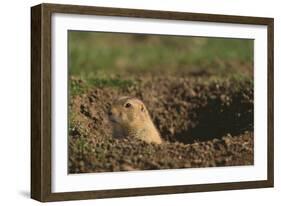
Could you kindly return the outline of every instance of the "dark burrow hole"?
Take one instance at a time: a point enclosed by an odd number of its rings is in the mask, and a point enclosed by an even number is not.
[[[198,104],[194,107],[189,108],[186,115],[181,117],[182,120],[177,121],[183,121],[183,124],[177,123],[179,126],[171,131],[168,126],[165,126],[160,129],[161,136],[166,140],[172,142],[181,142],[185,144],[191,143],[211,140],[215,138],[220,139],[225,136],[230,134],[230,135],[234,136],[242,134],[246,131],[253,131],[254,119],[254,107],[253,103],[252,98],[248,96],[243,93],[236,93],[225,101],[225,98],[221,98],[221,96],[213,97],[204,101],[207,103]],[[157,126],[158,122],[156,118],[156,124]]]

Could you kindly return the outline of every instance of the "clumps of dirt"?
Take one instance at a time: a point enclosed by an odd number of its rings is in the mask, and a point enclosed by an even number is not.
[[[246,132],[242,135],[236,136],[234,137],[230,135],[224,137],[220,139],[215,139],[204,142],[198,142],[191,144],[176,143],[166,142],[160,145],[152,144],[148,144],[142,141],[135,139],[113,139],[109,137],[102,139],[92,139],[89,141],[88,137],[82,137],[83,140],[77,139],[71,141],[70,153],[69,170],[70,173],[103,172],[116,171],[146,170],[161,169],[191,168],[202,167],[228,166],[239,165],[251,165],[253,162],[253,133]]]
[[[165,77],[143,77],[134,79],[135,84],[124,87],[90,87],[81,92],[79,88],[85,88],[86,83],[80,80],[74,79],[76,88],[81,93],[70,96],[69,113],[70,119],[69,126],[69,173],[75,173],[156,169],[221,166],[248,165],[253,163],[253,81],[229,79],[221,80],[209,80],[197,78],[163,76]],[[112,139],[111,134],[111,126],[108,120],[107,113],[113,99],[122,95],[134,96],[143,100],[147,107],[156,126],[166,143],[160,145],[148,144],[139,140],[126,138],[122,139]]]

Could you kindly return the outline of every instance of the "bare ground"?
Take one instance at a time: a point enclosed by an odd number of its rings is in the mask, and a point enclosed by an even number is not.
[[[101,172],[181,168],[249,165],[253,164],[254,155],[253,128],[253,86],[251,81],[230,79],[220,80],[205,80],[201,78],[187,77],[182,78],[167,76],[163,77],[150,77],[134,78],[134,84],[125,87],[99,86],[88,87],[78,94],[70,95],[69,114],[69,173]],[[107,112],[113,99],[122,95],[135,96],[143,100],[147,107],[155,124],[165,142],[160,145],[148,144],[139,140],[127,138],[114,140],[111,136],[111,127],[107,117]],[[78,79],[72,79],[70,83],[80,88],[86,83]]]

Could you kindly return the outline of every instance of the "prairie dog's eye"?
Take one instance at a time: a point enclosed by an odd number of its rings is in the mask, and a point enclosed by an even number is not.
[[[127,103],[123,106],[126,108],[130,108],[132,105],[129,103]]]

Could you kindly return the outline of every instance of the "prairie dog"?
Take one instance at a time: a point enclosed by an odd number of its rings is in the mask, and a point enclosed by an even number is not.
[[[155,126],[152,121],[148,111],[142,101],[136,98],[124,96],[119,98],[114,101],[111,108],[109,112],[109,120],[111,121],[113,128],[113,137],[119,138],[122,137],[127,137],[137,138],[142,140],[148,143],[152,143],[161,144],[162,140]]]

